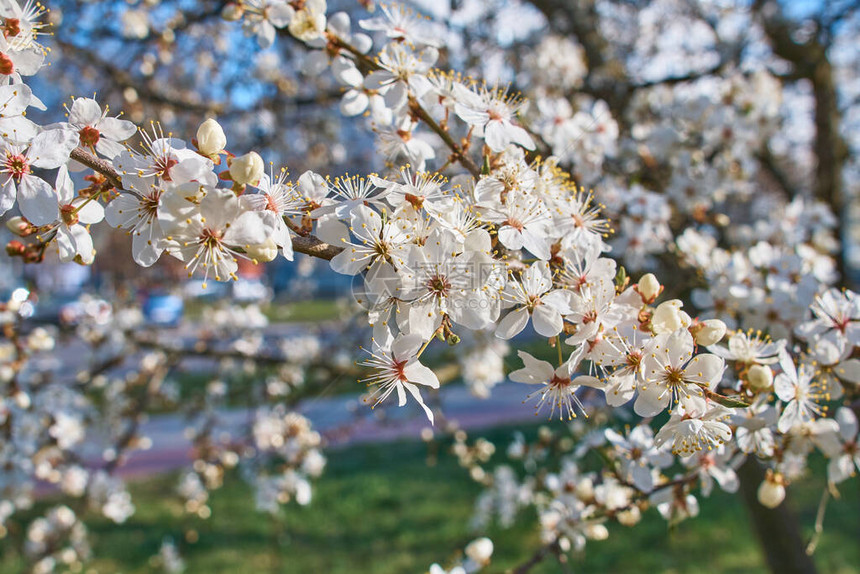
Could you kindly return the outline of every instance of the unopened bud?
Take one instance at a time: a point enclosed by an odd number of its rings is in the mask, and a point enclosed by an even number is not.
[[[32,232],[32,227],[23,217],[15,216],[6,221],[7,228],[15,235],[23,237],[28,235]]]
[[[229,171],[234,182],[241,185],[247,184],[256,185],[259,181],[264,171],[264,163],[260,155],[253,151],[235,158],[231,161]]]
[[[662,292],[663,288],[654,274],[649,273],[640,278],[638,283],[636,289],[645,304],[649,304],[655,301],[657,297]]]
[[[757,492],[758,501],[764,506],[772,509],[777,507],[784,501],[786,494],[785,487],[781,475],[768,473],[767,477],[761,484]]]
[[[222,152],[226,146],[227,140],[224,132],[221,126],[216,120],[209,118],[199,126],[196,137],[198,150],[205,156],[212,158]]]
[[[241,19],[243,15],[244,11],[240,5],[231,2],[226,5],[221,12],[221,16],[224,20],[229,21],[237,21]]]
[[[489,564],[494,550],[493,542],[489,538],[483,537],[471,542],[466,546],[465,551],[466,556],[474,562],[480,565],[485,566]]]
[[[25,244],[15,240],[13,240],[7,243],[6,248],[7,255],[12,257],[16,256],[20,256],[24,254],[26,250]]]
[[[755,364],[750,367],[747,372],[746,378],[752,388],[756,390],[764,390],[768,389],[772,386],[774,377],[771,368],[767,366]]]
[[[274,260],[278,254],[278,248],[274,241],[271,238],[267,238],[266,241],[260,244],[252,245],[246,247],[246,254],[251,258],[259,262],[268,262]]]
[[[13,397],[16,405],[20,408],[26,410],[31,406],[31,401],[30,397],[27,393],[22,391],[18,391]]]
[[[590,500],[594,498],[594,486],[593,481],[589,478],[582,478],[575,486],[575,492],[576,496],[582,500]]]
[[[592,540],[605,540],[609,537],[609,532],[607,528],[604,524],[592,524],[585,527],[585,532],[586,537]]]
[[[690,317],[682,309],[683,303],[678,299],[664,302],[659,305],[654,312],[651,319],[652,328],[655,334],[660,334],[671,333],[680,329],[688,327],[691,323]]]
[[[706,346],[714,345],[721,340],[725,336],[727,329],[725,323],[717,319],[711,319],[699,323],[692,327],[691,330],[697,345]]]
[[[620,524],[629,527],[635,526],[641,519],[641,512],[638,506],[633,506],[630,508],[620,512],[616,516],[616,518]]]

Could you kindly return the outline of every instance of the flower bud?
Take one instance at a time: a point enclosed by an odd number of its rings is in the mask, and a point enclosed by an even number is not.
[[[486,479],[486,472],[479,466],[474,466],[470,468],[469,473],[472,480],[479,483]]]
[[[727,328],[723,321],[716,319],[712,319],[696,324],[692,330],[697,345],[706,346],[714,345],[721,340],[725,336]]]
[[[587,538],[593,540],[605,540],[608,538],[609,534],[607,527],[603,524],[592,524],[586,526],[584,533]]]
[[[259,182],[264,170],[264,164],[260,155],[253,151],[244,155],[234,158],[230,164],[229,172],[234,182],[241,185],[248,184],[255,185]]]
[[[6,223],[7,228],[15,235],[23,237],[29,235],[31,230],[31,226],[23,217],[15,216],[7,220]]]
[[[661,303],[656,309],[651,319],[652,328],[655,334],[671,333],[679,329],[688,327],[691,322],[691,318],[685,312],[681,310],[683,303],[677,299]]]
[[[249,257],[258,262],[268,262],[274,260],[278,254],[278,248],[273,239],[267,237],[266,241],[260,244],[246,246],[246,253]]]
[[[582,500],[592,500],[594,497],[594,486],[593,481],[589,478],[582,478],[575,486],[575,493],[578,498]]]
[[[13,397],[16,405],[22,409],[28,409],[31,405],[31,398],[27,393],[22,391],[18,391]]]
[[[209,118],[200,125],[197,131],[197,146],[199,151],[204,155],[211,158],[218,155],[226,147],[227,141],[225,134],[221,126],[216,120]]]
[[[633,506],[630,508],[620,512],[616,515],[616,518],[620,524],[629,527],[635,526],[641,519],[641,512],[638,506]]]
[[[756,390],[764,390],[768,389],[772,386],[774,377],[771,368],[767,366],[755,364],[750,367],[747,372],[746,378],[751,387]]]
[[[648,273],[641,278],[638,283],[636,289],[642,299],[643,303],[648,304],[652,303],[662,291],[663,287],[659,282],[654,274]]]
[[[494,550],[493,542],[489,538],[483,537],[470,542],[466,547],[465,552],[466,556],[477,564],[484,566],[488,565]]]
[[[6,253],[11,257],[24,255],[26,251],[25,245],[18,241],[12,239],[6,246]]]
[[[774,475],[770,473],[761,484],[757,492],[758,501],[764,506],[772,509],[777,507],[784,501],[786,494],[785,487],[782,483],[781,475]]]
[[[244,11],[241,6],[235,3],[231,2],[226,5],[221,12],[221,16],[224,20],[229,21],[237,21],[241,19]]]

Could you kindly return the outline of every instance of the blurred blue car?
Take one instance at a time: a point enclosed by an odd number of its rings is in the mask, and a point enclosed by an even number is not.
[[[145,299],[142,308],[143,314],[146,321],[154,325],[167,326],[176,326],[181,319],[184,311],[184,303],[182,298],[176,295],[165,292],[156,291],[148,295]]]

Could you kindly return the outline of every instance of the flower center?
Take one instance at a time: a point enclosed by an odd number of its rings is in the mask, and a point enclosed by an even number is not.
[[[384,258],[388,258],[390,252],[389,245],[385,241],[379,240],[375,242],[374,251],[378,257]]]
[[[5,75],[10,75],[14,73],[15,67],[13,61],[5,54],[0,53],[0,74]]]
[[[3,28],[3,33],[5,37],[13,37],[18,35],[21,31],[20,24],[20,20],[15,18],[8,18],[5,20],[5,24]]]
[[[208,249],[215,249],[219,248],[223,235],[220,230],[215,230],[208,228],[204,228],[200,235],[200,243]]]
[[[154,194],[149,196],[145,197],[141,200],[141,208],[148,216],[155,217],[157,216],[158,207],[159,203],[159,199],[158,195]]]
[[[95,146],[98,142],[100,138],[100,132],[95,128],[88,126],[84,126],[79,132],[80,140],[82,145],[91,147]]]
[[[405,193],[405,200],[411,204],[416,210],[420,210],[423,206],[424,198],[410,193]]]
[[[642,354],[638,352],[634,352],[628,354],[626,358],[626,362],[628,366],[632,369],[638,369],[641,363],[642,359]]]
[[[426,285],[429,291],[439,296],[443,296],[447,295],[451,285],[446,276],[435,275],[427,281]]]
[[[21,21],[17,18],[6,18],[6,23],[3,27],[3,35],[9,38],[16,36],[21,33]]]
[[[548,385],[557,389],[561,388],[565,388],[569,386],[571,382],[570,378],[562,378],[555,374],[554,373],[552,378],[549,382]]]
[[[160,157],[155,160],[155,165],[156,175],[160,177],[165,181],[172,181],[170,173],[170,169],[179,163],[176,159],[166,156]]]
[[[397,134],[401,139],[405,143],[410,141],[412,138],[412,133],[411,131],[403,130],[397,130]]]
[[[8,155],[5,163],[6,169],[16,180],[20,181],[23,176],[30,173],[30,167],[26,157],[20,153],[15,155]]]
[[[60,207],[60,213],[63,223],[70,227],[78,223],[79,219],[75,206],[67,204]]]
[[[505,222],[505,224],[521,232],[523,231],[524,227],[523,223],[513,218],[508,218]]]
[[[671,386],[678,386],[682,384],[684,380],[684,370],[671,366],[666,368],[663,378],[664,382]]]
[[[834,328],[844,334],[845,333],[850,322],[850,317],[844,316],[838,316],[833,319],[833,324]]]
[[[402,382],[408,382],[408,379],[405,374],[405,367],[408,362],[404,360],[402,361],[394,361],[391,368],[394,373],[398,379]]]

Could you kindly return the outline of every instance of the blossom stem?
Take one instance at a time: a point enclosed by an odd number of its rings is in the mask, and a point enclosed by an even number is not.
[[[434,332],[434,335],[429,339],[428,339],[417,353],[415,358],[420,358],[423,353],[429,345],[432,340],[434,339],[436,334]]]

